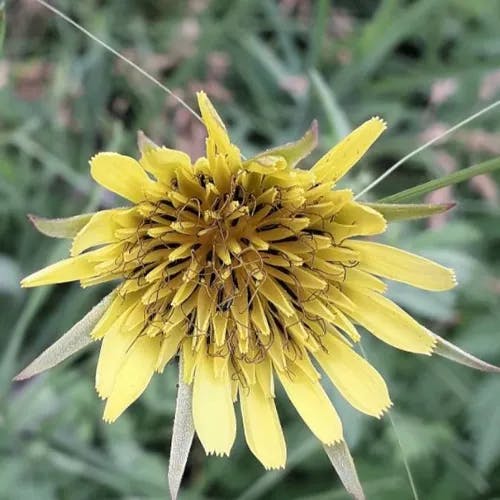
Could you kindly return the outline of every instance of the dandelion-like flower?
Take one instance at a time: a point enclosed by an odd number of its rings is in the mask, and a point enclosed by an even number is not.
[[[230,140],[223,124],[204,92],[197,94],[202,118],[207,130],[206,156],[193,163],[186,153],[157,146],[143,139],[140,160],[114,153],[100,153],[91,160],[91,175],[99,184],[133,203],[131,207],[104,210],[87,217],[74,237],[70,257],[26,277],[21,284],[28,287],[79,280],[83,287],[120,279],[108,307],[91,332],[91,339],[102,341],[96,376],[96,391],[105,400],[104,419],[111,423],[142,394],[155,372],[160,373],[174,356],[182,357],[183,381],[192,387],[192,414],[195,430],[207,454],[229,455],[236,433],[235,403],[239,401],[246,440],[251,451],[266,468],[282,468],[286,460],[286,445],[275,404],[275,380],[279,380],[292,404],[316,437],[327,446],[343,441],[342,422],[320,383],[319,366],[353,408],[379,418],[391,405],[386,383],[376,370],[352,348],[359,339],[358,325],[394,348],[430,355],[440,339],[385,296],[384,278],[432,291],[450,290],[456,283],[453,271],[426,259],[365,238],[385,232],[387,224],[381,213],[368,205],[355,201],[351,189],[334,190],[335,186],[386,128],[379,117],[368,120],[322,157],[309,171],[296,167],[316,144],[315,126],[300,140],[245,160]]]

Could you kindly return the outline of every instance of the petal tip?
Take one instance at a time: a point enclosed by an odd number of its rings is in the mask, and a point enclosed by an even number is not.
[[[114,414],[109,411],[105,408],[104,413],[102,418],[105,423],[110,424],[115,422],[119,416],[119,414]]]
[[[20,281],[20,284],[21,288],[29,288],[37,286],[36,279],[34,279],[34,275],[37,273],[33,273],[33,274],[27,276]]]
[[[393,406],[394,405],[392,401],[389,401],[387,405],[383,408],[382,409],[376,417],[376,418],[380,420],[381,419],[388,413]]]
[[[205,449],[207,456],[216,456],[220,458],[229,457],[230,455],[230,448],[229,450],[211,449]]]
[[[285,463],[280,463],[278,464],[263,464],[266,471],[280,470],[284,470],[286,465]]]
[[[342,443],[344,440],[343,434],[342,436],[335,438],[335,439],[328,442],[324,442],[323,440],[322,444],[326,446],[333,446]]]
[[[369,121],[373,123],[378,123],[381,128],[381,132],[386,130],[388,126],[386,121],[382,118],[379,116],[373,116]]]

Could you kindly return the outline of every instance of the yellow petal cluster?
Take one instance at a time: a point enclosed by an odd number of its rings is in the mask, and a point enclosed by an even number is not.
[[[106,401],[104,420],[114,421],[145,389],[155,372],[160,372],[177,353],[183,358],[183,380],[193,387],[193,417],[195,429],[207,453],[229,454],[236,435],[235,403],[239,400],[247,445],[266,468],[281,468],[286,462],[286,445],[275,404],[275,383],[278,379],[298,413],[321,442],[329,445],[343,440],[342,424],[320,381],[319,366],[351,405],[370,416],[380,417],[391,404],[386,384],[376,370],[351,347],[360,337],[357,326],[361,326],[388,344],[410,352],[431,354],[436,338],[385,296],[384,277],[428,290],[443,291],[456,285],[452,271],[421,257],[362,238],[384,233],[387,223],[378,211],[354,200],[351,190],[334,190],[335,184],[361,157],[386,127],[378,117],[368,120],[323,157],[309,172],[295,166],[311,148],[312,131],[300,141],[243,161],[237,147],[231,143],[223,123],[204,92],[197,97],[207,131],[206,156],[194,162],[184,153],[166,148],[147,146],[138,160],[114,153],[100,153],[91,160],[91,176],[101,185],[131,202],[133,206],[97,212],[74,237],[70,257],[41,270],[22,280],[26,287],[79,280],[83,287],[119,279],[115,297],[91,334],[102,342],[96,376],[97,393]]]

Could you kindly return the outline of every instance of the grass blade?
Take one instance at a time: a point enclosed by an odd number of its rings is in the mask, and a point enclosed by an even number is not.
[[[3,46],[5,37],[6,27],[5,2],[1,1],[3,2],[0,2],[0,56],[3,52]]]
[[[478,175],[490,173],[500,169],[500,157],[498,157],[458,171],[442,177],[413,187],[395,194],[383,198],[377,201],[384,203],[397,203],[413,199],[424,195],[444,187],[460,183],[468,180]]]

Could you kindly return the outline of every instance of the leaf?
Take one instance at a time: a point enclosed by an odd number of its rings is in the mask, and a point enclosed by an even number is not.
[[[351,455],[348,447],[344,440],[332,445],[324,445],[324,449],[329,459],[347,491],[352,495],[355,500],[364,500],[365,496],[358,477],[354,462]]]
[[[95,213],[87,213],[65,218],[59,218],[51,219],[29,214],[28,217],[38,231],[47,236],[57,238],[73,238],[90,220]]]
[[[114,293],[114,291],[105,297],[95,306],[78,322],[67,332],[48,348],[13,379],[16,381],[24,380],[49,369],[57,365],[72,355],[90,344],[94,340],[90,337],[90,333],[110,304]]]
[[[446,212],[456,206],[456,203],[433,204],[406,204],[384,203],[366,203],[366,205],[381,213],[388,222],[406,220],[425,218],[434,215]]]
[[[402,452],[409,463],[430,459],[440,454],[443,448],[449,446],[454,440],[454,436],[451,430],[446,424],[438,422],[430,422],[425,419],[399,413],[395,414],[392,410],[390,417],[393,419],[393,423],[397,416],[397,426],[387,427],[386,433],[395,450]]]
[[[477,358],[437,335],[430,332],[437,341],[436,345],[434,349],[434,353],[460,364],[467,366],[480,371],[496,373],[500,373],[500,367],[488,363]]]
[[[444,187],[460,183],[468,180],[478,175],[492,172],[500,169],[500,157],[498,157],[487,161],[452,173],[442,177],[413,187],[395,194],[382,198],[377,202],[388,203],[394,203],[408,200],[416,198]]]
[[[475,460],[478,467],[481,471],[486,473],[490,471],[500,457],[500,434],[498,430],[500,427],[500,407],[498,404],[498,396],[500,393],[500,379],[494,378],[483,383],[473,397],[468,406],[468,409],[472,434],[476,447]]]
[[[279,156],[285,158],[287,165],[291,168],[295,166],[313,150],[317,146],[318,138],[318,126],[316,121],[314,120],[309,129],[302,138],[294,142],[291,142],[275,148],[269,149],[260,153],[250,161],[261,158]]]
[[[179,359],[179,375],[178,390],[171,445],[168,473],[168,478],[169,488],[172,500],[176,500],[179,492],[180,486],[195,433],[192,412],[192,387],[184,383],[182,375],[182,355]]]
[[[2,54],[5,35],[6,29],[6,19],[5,6],[5,2],[1,0],[0,5],[0,54]]]
[[[309,76],[313,88],[318,96],[336,141],[338,141],[349,134],[352,129],[346,115],[338,103],[332,89],[325,81],[322,75],[317,70],[313,69],[309,72]]]
[[[6,255],[0,254],[0,293],[5,293],[13,295],[19,294],[20,292],[19,282],[22,277],[18,262]]]

